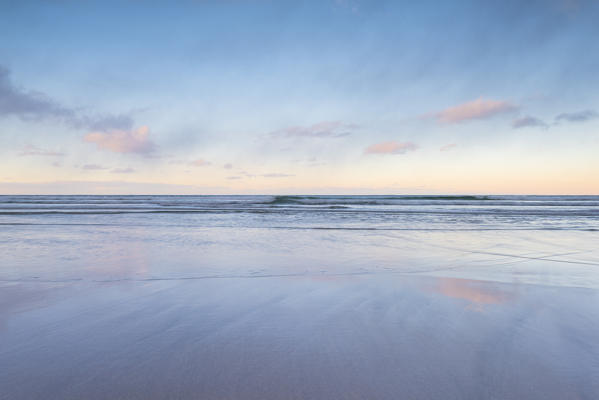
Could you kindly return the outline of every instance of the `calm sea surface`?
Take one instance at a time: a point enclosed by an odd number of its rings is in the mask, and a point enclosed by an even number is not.
[[[3,257],[0,280],[98,280],[193,278],[221,276],[382,273],[430,274],[512,282],[531,282],[555,285],[599,287],[599,196],[0,196],[0,250]]]

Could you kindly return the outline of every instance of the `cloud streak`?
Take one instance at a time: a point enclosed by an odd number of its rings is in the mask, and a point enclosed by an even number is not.
[[[589,120],[594,119],[599,117],[599,113],[593,110],[581,110],[583,111],[568,113],[562,113],[556,116],[555,119],[556,122],[560,122],[564,121],[569,122],[584,122]]]
[[[535,127],[547,129],[549,126],[542,120],[535,117],[529,116],[523,116],[525,117],[518,118],[512,121],[511,126],[515,129],[530,127]]]
[[[71,121],[71,125],[76,128],[88,129],[94,131],[107,131],[117,129],[124,130],[128,130],[132,129],[134,122],[131,116],[124,114],[119,114],[117,115],[106,115],[89,117],[91,116],[79,116],[76,120]]]
[[[294,174],[276,173],[266,173],[268,174],[263,174],[260,176],[267,178],[280,178],[291,177],[295,176]]]
[[[26,145],[19,154],[19,156],[43,156],[62,157],[66,153],[49,150],[42,149],[36,146],[30,145]]]
[[[590,109],[576,112],[566,113],[561,113],[554,117],[554,121],[551,125],[557,125],[563,122],[576,123],[585,122],[599,117],[599,113]],[[530,127],[534,127],[546,129],[550,128],[550,124],[549,124],[538,118],[531,116],[526,116],[512,120],[511,127],[515,129]]]
[[[453,143],[449,144],[440,147],[439,151],[444,152],[452,150],[456,148],[457,146],[457,144]]]
[[[364,150],[364,154],[404,154],[410,151],[415,151],[418,147],[417,145],[411,142],[403,142],[389,141],[371,145]]]
[[[448,124],[462,123],[474,120],[481,120],[516,111],[518,107],[508,102],[479,98],[479,99],[454,106],[435,113],[433,116],[439,123]]]
[[[25,121],[37,121],[51,119],[59,121],[72,128],[103,131],[115,129],[129,130],[133,127],[133,119],[127,114],[112,115],[84,115],[77,110],[63,105],[41,92],[31,90],[27,90],[13,84],[10,78],[10,70],[0,65],[0,117],[6,117],[13,116]]]
[[[136,172],[136,170],[132,168],[128,167],[129,168],[115,168],[110,171],[111,173],[122,174],[127,174]]]
[[[85,164],[87,165],[83,165],[81,168],[85,170],[105,170],[109,168],[100,165],[94,164]]]
[[[146,126],[142,126],[136,130],[113,130],[109,132],[93,132],[85,135],[84,140],[90,143],[95,143],[99,149],[105,150],[117,153],[127,153],[148,154],[154,151],[156,146],[149,138],[149,128]]]
[[[301,137],[324,138],[338,138],[350,135],[354,130],[358,128],[358,125],[350,123],[346,123],[339,121],[324,121],[308,126],[294,126],[274,131],[270,133],[270,137]]]

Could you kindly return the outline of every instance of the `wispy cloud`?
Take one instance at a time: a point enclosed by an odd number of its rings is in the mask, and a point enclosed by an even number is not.
[[[234,166],[230,163],[225,163],[227,164],[224,164],[223,168],[226,169],[232,169],[233,167]]]
[[[516,129],[528,127],[535,127],[547,129],[549,126],[542,120],[535,117],[529,116],[526,116],[513,120],[511,124],[512,128]]]
[[[575,13],[579,11],[581,7],[581,1],[579,0],[562,0],[558,2],[558,5],[561,11],[565,13]]]
[[[584,122],[589,120],[594,119],[599,117],[599,113],[593,110],[582,110],[582,111],[567,113],[562,113],[556,116],[555,119],[556,122],[560,122],[564,121],[571,122]]]
[[[334,0],[335,5],[340,8],[346,9],[350,11],[354,14],[358,14],[359,13],[359,9],[358,2],[354,0]]]
[[[480,98],[473,101],[468,102],[451,107],[428,116],[434,118],[440,123],[447,124],[460,123],[475,120],[487,119],[498,115],[516,111],[518,107],[506,101],[502,101]]]
[[[303,164],[308,167],[315,167],[325,165],[328,163],[326,162],[318,160],[315,156],[307,159],[296,159],[291,161],[294,163]]]
[[[267,178],[280,178],[291,177],[295,176],[294,174],[276,173],[266,173],[268,174],[263,174],[260,176]]]
[[[128,168],[115,168],[110,171],[112,173],[123,174],[127,174],[136,172],[136,170],[130,167],[126,167]]]
[[[197,167],[203,167],[207,166],[212,165],[212,163],[206,160],[202,159],[198,159],[190,161],[188,160],[180,159],[176,159],[174,160],[170,160],[168,163],[172,165],[181,165]]]
[[[70,181],[56,181],[31,183],[9,182],[0,182],[0,193],[5,194],[70,194],[74,193],[89,194],[145,194],[149,193],[158,194],[202,194],[221,193],[227,190],[227,186],[201,186],[159,183],[123,181]]]
[[[453,143],[449,144],[448,144],[441,147],[440,148],[439,150],[443,152],[452,150],[456,148],[457,146],[457,144]]]
[[[26,119],[37,119],[45,117],[68,118],[74,118],[74,112],[62,106],[42,93],[34,91],[27,91],[12,84],[10,77],[10,71],[6,68],[0,65],[0,116],[5,116],[14,115]]]
[[[417,145],[411,142],[403,142],[389,141],[371,145],[364,150],[364,154],[403,154],[407,152],[416,150],[418,147]]]
[[[10,70],[0,65],[0,117],[14,116],[23,120],[30,121],[49,119],[54,119],[76,129],[101,130],[121,129],[128,130],[133,126],[133,119],[127,114],[114,115],[86,115],[75,109],[63,105],[41,92],[32,90],[26,90],[13,84],[10,78]]]
[[[19,156],[47,156],[60,157],[65,155],[65,153],[50,150],[42,149],[36,146],[30,145],[26,145],[19,154]]]
[[[354,130],[358,128],[358,125],[339,121],[324,121],[308,126],[294,126],[274,131],[270,133],[270,137],[302,137],[325,138],[338,138],[350,135]]]
[[[120,114],[116,115],[111,115],[81,116],[77,119],[76,123],[71,124],[76,127],[81,128],[88,129],[92,131],[108,131],[116,129],[124,130],[128,130],[132,129],[134,122],[132,116],[125,114]]]
[[[108,169],[108,167],[100,166],[102,165],[92,164],[86,164],[82,166],[81,169],[88,170],[104,170]]]
[[[240,176],[239,176],[228,176],[227,179],[230,180],[239,180],[244,178]]]
[[[241,175],[231,176],[227,177],[227,179],[233,179],[252,178],[260,177],[269,178],[283,178],[296,176],[294,174],[280,173],[271,173],[259,174],[255,174],[245,171],[240,171],[239,174]]]
[[[94,143],[101,149],[118,153],[130,153],[147,154],[155,151],[155,144],[149,138],[149,129],[146,125],[134,130],[114,130],[107,132],[95,132],[85,135],[84,140],[87,142]]]

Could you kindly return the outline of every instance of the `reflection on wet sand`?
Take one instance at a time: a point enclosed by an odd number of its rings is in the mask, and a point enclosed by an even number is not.
[[[517,285],[500,285],[495,283],[464,279],[443,277],[437,279],[437,283],[433,289],[439,293],[448,297],[465,300],[471,303],[472,308],[479,311],[483,311],[485,305],[496,304],[500,304],[515,299]]]
[[[32,302],[27,308],[12,308],[0,333],[0,398],[29,400],[54,398],[201,399],[434,399],[592,399],[599,390],[599,310],[596,290],[534,286],[522,287],[456,279],[409,277],[393,274],[343,276],[338,279],[274,277],[96,283],[79,282],[64,286],[53,302]],[[486,307],[484,313],[464,311],[464,303]],[[8,297],[20,300],[21,294],[13,291]],[[38,291],[51,284],[38,283]]]
[[[6,326],[7,322],[12,316],[32,310],[37,309],[45,305],[51,304],[56,301],[56,295],[60,293],[62,288],[69,285],[62,283],[54,283],[39,285],[35,283],[7,282],[0,282],[0,331]]]

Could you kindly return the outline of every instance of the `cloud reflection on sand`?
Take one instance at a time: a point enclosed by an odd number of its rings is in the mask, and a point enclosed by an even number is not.
[[[516,286],[508,285],[500,285],[495,283],[472,280],[445,277],[437,279],[436,286],[432,286],[434,291],[448,297],[467,301],[471,309],[478,311],[484,311],[484,306],[502,304],[511,301],[516,297]]]

